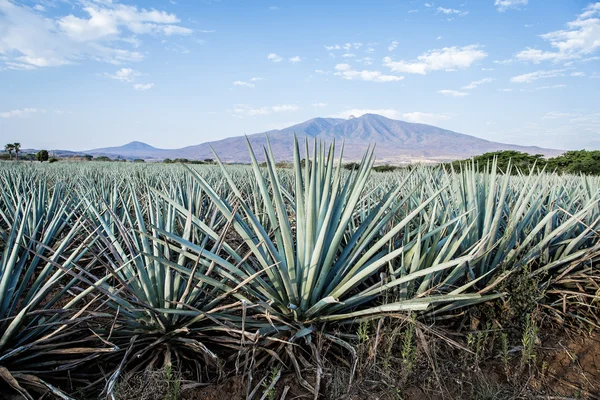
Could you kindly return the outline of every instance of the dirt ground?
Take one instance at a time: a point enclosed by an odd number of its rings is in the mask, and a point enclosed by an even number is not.
[[[564,337],[549,336],[539,347],[534,371],[529,371],[530,375],[518,383],[512,382],[507,378],[500,363],[492,362],[479,372],[485,385],[475,391],[475,396],[469,395],[454,382],[442,382],[446,389],[444,393],[430,390],[411,384],[404,388],[380,388],[372,390],[360,388],[340,398],[352,400],[388,400],[396,399],[413,400],[424,399],[435,400],[464,398],[485,399],[600,399],[600,334]],[[182,393],[182,400],[245,400],[247,391],[245,377],[230,377],[221,384],[187,390]],[[298,384],[294,374],[285,374],[277,383],[273,399],[311,399],[315,397]],[[261,386],[254,398],[259,399],[262,395],[264,390]],[[456,375],[440,378],[456,381]]]
[[[545,342],[541,351],[542,356],[541,363],[543,384],[550,395],[578,398],[600,399],[600,333],[589,336],[555,338]]]

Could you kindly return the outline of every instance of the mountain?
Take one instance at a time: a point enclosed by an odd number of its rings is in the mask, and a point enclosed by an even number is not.
[[[172,150],[160,149],[139,141],[134,141],[122,146],[103,148],[89,150],[83,153],[95,156],[120,156],[124,158],[155,159],[166,159]]]
[[[262,148],[266,143],[268,137],[276,159],[280,161],[290,161],[293,157],[292,151],[294,133],[303,143],[306,137],[312,147],[313,138],[330,143],[335,140],[337,149],[344,143],[344,161],[359,161],[369,145],[376,145],[375,153],[378,163],[424,162],[445,161],[466,158],[487,152],[503,150],[513,150],[535,154],[542,154],[549,157],[559,155],[563,151],[530,146],[521,146],[494,142],[428,125],[395,120],[373,114],[366,114],[360,117],[347,119],[333,118],[315,118],[287,128],[249,135],[247,137],[254,149],[259,160],[264,159]],[[177,149],[158,149],[141,142],[133,142],[123,146],[90,150],[84,153],[95,155],[119,155],[126,158],[143,158],[151,160],[159,160],[167,158],[205,159],[214,157],[211,146],[224,162],[237,162],[246,163],[250,161],[245,136],[239,136]]]

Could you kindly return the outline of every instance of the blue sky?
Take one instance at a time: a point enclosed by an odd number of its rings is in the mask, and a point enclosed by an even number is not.
[[[347,0],[343,1],[181,0],[142,1],[130,0],[0,0],[0,140],[21,142],[23,147],[82,150],[139,140],[162,148],[175,148],[221,138],[281,128],[318,116],[346,117],[371,112],[406,121],[426,123],[495,141],[567,149],[600,149],[600,2],[569,0],[451,0],[433,1]]]

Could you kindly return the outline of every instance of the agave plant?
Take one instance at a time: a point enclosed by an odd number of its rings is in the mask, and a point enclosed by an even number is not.
[[[69,272],[85,256],[91,237],[81,237],[80,207],[77,200],[66,196],[60,186],[54,187],[52,193],[44,182],[25,190],[18,184],[6,188],[0,201],[0,236],[4,248],[0,256],[0,378],[25,398],[33,399],[30,389],[50,391],[62,398],[69,398],[66,394],[52,384],[56,382],[56,373],[65,384],[66,373],[112,349],[98,340],[86,323],[97,316],[89,309],[91,303],[84,304],[80,309],[71,308],[67,303],[79,289],[79,281],[70,277]],[[74,371],[72,378],[79,379],[81,375]],[[1,226],[9,227],[6,231]]]
[[[105,391],[112,396],[118,380],[124,371],[131,375],[140,369],[149,369],[167,366],[174,357],[179,364],[186,363],[192,366],[189,370],[205,371],[207,366],[213,368],[215,374],[220,366],[211,337],[219,326],[226,326],[229,315],[240,309],[242,303],[248,303],[246,291],[256,297],[251,287],[245,287],[244,281],[253,279],[234,264],[241,261],[233,249],[223,241],[223,235],[216,230],[227,231],[229,224],[210,207],[184,191],[169,193],[185,202],[186,207],[166,200],[167,196],[161,191],[131,185],[110,190],[117,196],[97,201],[85,197],[89,221],[98,240],[92,251],[97,261],[80,279],[89,285],[73,302],[80,301],[92,293],[99,293],[115,317],[100,333],[106,342],[114,345],[119,350],[104,358],[107,362],[116,361],[116,367],[107,382]],[[216,255],[221,252],[233,255],[230,262]]]
[[[269,144],[265,150],[266,167],[262,169],[250,144],[249,146],[255,182],[262,201],[260,208],[238,186],[226,167],[216,158],[235,198],[235,202],[220,195],[203,176],[193,169],[189,169],[202,189],[235,230],[235,237],[245,245],[238,253],[239,267],[249,275],[263,274],[247,282],[249,309],[247,317],[239,319],[238,326],[256,333],[248,336],[254,343],[261,337],[281,350],[286,348],[285,344],[301,338],[310,342],[310,337],[324,330],[325,337],[347,348],[348,344],[333,334],[339,326],[363,317],[373,318],[391,313],[427,310],[440,305],[452,304],[457,307],[495,298],[498,294],[483,296],[465,291],[473,284],[467,282],[451,291],[432,291],[382,304],[382,300],[391,288],[409,283],[418,284],[443,271],[448,274],[465,275],[465,264],[480,256],[480,246],[474,246],[453,258],[437,259],[424,268],[416,261],[410,270],[388,272],[389,263],[405,254],[408,250],[422,245],[438,233],[457,228],[461,217],[449,220],[440,225],[424,224],[423,220],[430,220],[442,188],[431,194],[417,189],[403,198],[399,198],[403,183],[388,191],[377,201],[370,201],[366,186],[374,159],[372,148],[366,153],[357,170],[351,173],[344,172],[341,159],[335,162],[334,145],[330,145],[326,155],[325,146],[315,143],[312,159],[306,143],[306,163],[302,166],[299,144],[296,140],[294,150],[293,174],[290,185],[282,182],[289,176],[278,173]],[[411,209],[398,222],[394,219],[407,207]],[[182,246],[188,244],[183,240],[171,237]],[[218,254],[210,254],[219,263]],[[207,231],[198,224],[198,230]]]

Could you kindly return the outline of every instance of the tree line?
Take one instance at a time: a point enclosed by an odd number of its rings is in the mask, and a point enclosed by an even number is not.
[[[484,166],[497,158],[498,168],[503,171],[507,170],[509,163],[512,167],[511,172],[516,175],[517,171],[526,172],[534,168],[543,169],[547,172],[552,172],[572,174],[600,175],[600,150],[582,150],[568,151],[556,157],[546,158],[540,154],[536,154],[532,155],[527,153],[509,150],[511,151],[503,151],[489,152],[469,159],[456,161],[446,164],[456,168],[467,162],[474,162],[480,166]]]

